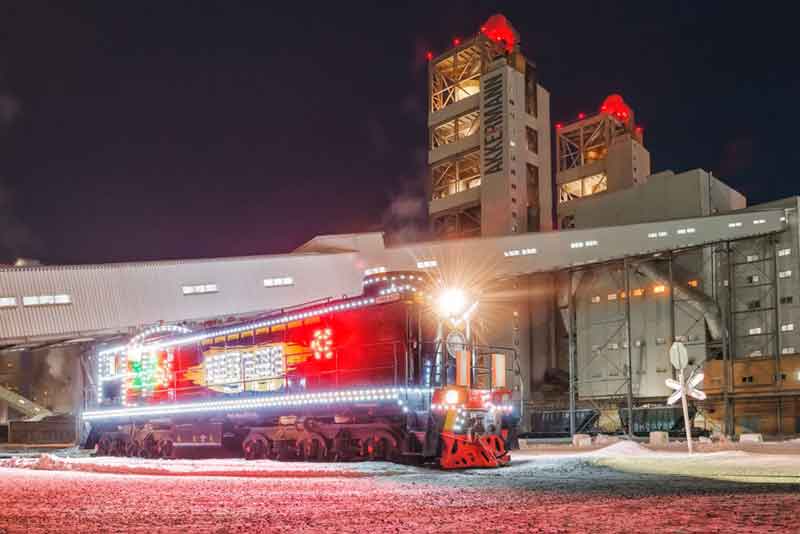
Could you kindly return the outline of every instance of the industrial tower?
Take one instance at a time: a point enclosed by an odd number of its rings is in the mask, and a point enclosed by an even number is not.
[[[441,238],[500,235],[551,230],[553,226],[550,148],[549,93],[537,83],[536,68],[520,51],[518,34],[503,15],[494,15],[469,39],[454,39],[452,47],[437,57],[429,53],[429,143],[428,162],[430,174],[428,185],[430,224],[435,236]]]
[[[578,120],[567,125],[556,123],[556,145],[557,161],[556,184],[558,193],[557,220],[559,229],[574,228],[574,208],[583,198],[606,192],[615,192],[645,183],[651,172],[650,155],[643,143],[643,129],[635,123],[633,111],[618,94],[612,94],[604,100],[597,114],[587,116],[582,113],[578,116]]]

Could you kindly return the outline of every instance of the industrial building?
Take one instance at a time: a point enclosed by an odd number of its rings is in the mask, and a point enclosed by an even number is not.
[[[552,230],[549,94],[538,82],[536,68],[521,52],[518,34],[501,14],[489,19],[472,38],[454,41],[454,47],[429,60],[429,109],[428,116],[429,138],[429,211],[433,234],[442,238],[500,235]]]
[[[623,426],[612,407],[662,405],[669,392],[664,380],[674,375],[667,351],[674,340],[688,346],[692,366],[704,369],[708,400],[698,404],[703,426],[729,434],[752,432],[779,435],[800,433],[800,317],[798,196],[748,208],[744,197],[705,170],[651,172],[650,156],[632,109],[619,94],[598,99],[597,113],[579,116],[573,123],[550,125],[549,94],[540,84],[534,64],[522,54],[519,35],[503,16],[493,16],[472,36],[429,60],[428,197],[431,229],[437,240],[388,247],[380,233],[318,236],[291,253],[250,257],[77,266],[29,265],[0,267],[0,421],[40,417],[43,412],[78,414],[93,397],[92,373],[100,351],[123,344],[147,329],[207,327],[334,296],[359,296],[365,277],[388,271],[416,271],[432,274],[447,284],[479,289],[485,343],[513,348],[519,354],[520,374],[516,393],[523,412],[522,426],[529,429],[533,412],[593,406],[601,410],[600,428],[611,432]],[[33,368],[50,369],[45,385],[29,384]]]

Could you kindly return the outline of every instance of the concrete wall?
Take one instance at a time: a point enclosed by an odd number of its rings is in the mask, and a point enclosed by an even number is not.
[[[648,176],[646,183],[618,191],[599,194],[575,200],[559,205],[559,217],[573,216],[574,228],[586,228],[621,225],[724,213],[745,207],[746,202],[743,196],[701,169],[696,169],[677,174],[667,171]]]

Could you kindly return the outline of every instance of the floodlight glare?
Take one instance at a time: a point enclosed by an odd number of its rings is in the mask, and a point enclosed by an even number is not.
[[[460,316],[466,311],[468,302],[465,292],[459,289],[445,289],[439,296],[437,300],[437,310],[440,316],[446,319]]]

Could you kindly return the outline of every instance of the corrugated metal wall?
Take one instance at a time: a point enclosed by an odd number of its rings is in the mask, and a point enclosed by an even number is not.
[[[17,297],[17,307],[0,309],[0,340],[9,340],[126,329],[160,321],[171,322],[269,310],[327,297],[360,293],[363,271],[356,267],[354,253],[251,257],[167,262],[19,268],[0,271],[0,296]],[[44,294],[69,294],[72,302],[62,305],[23,306],[23,297]],[[218,293],[183,295],[182,286],[192,284],[217,284]],[[290,276],[294,278],[294,286],[264,288],[264,278]]]

